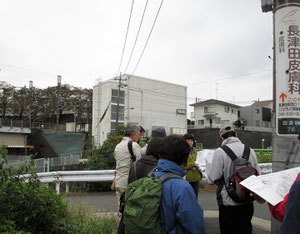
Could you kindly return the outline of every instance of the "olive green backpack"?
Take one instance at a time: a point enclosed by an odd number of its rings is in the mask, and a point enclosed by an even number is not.
[[[178,178],[183,179],[180,176],[172,173],[168,173],[164,174],[158,178],[154,178],[153,173],[151,177],[145,177],[133,182],[129,184],[125,192],[125,206],[123,216],[126,234],[137,234],[141,233],[146,234],[158,234],[163,233],[162,222],[160,218],[160,204],[162,193],[162,183],[167,180],[173,178]]]

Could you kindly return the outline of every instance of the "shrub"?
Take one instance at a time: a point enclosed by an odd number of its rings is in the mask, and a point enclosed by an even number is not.
[[[0,150],[0,175],[0,233],[18,233],[22,234],[31,233],[76,233],[80,234],[91,233],[113,233],[117,227],[116,217],[112,215],[105,215],[97,216],[82,209],[76,210],[68,210],[67,204],[63,201],[63,197],[57,194],[54,188],[41,184],[35,172],[31,170],[31,165],[25,165],[17,169],[9,168],[5,168],[6,161],[5,152]],[[29,173],[28,181],[21,175],[25,173]]]
[[[94,151],[93,155],[89,156],[88,161],[90,171],[91,170],[100,170],[98,169],[106,170],[115,168],[115,160],[113,156],[113,153],[116,146],[122,139],[124,135],[124,125],[119,125],[116,131],[112,131],[107,135],[107,139],[104,142],[102,146]]]
[[[258,163],[271,163],[272,161],[272,153],[264,152],[258,152],[257,155]]]
[[[68,213],[66,204],[63,201],[61,196],[57,195],[55,190],[52,188],[48,188],[39,181],[36,174],[31,169],[31,165],[25,165],[19,169],[5,168],[6,159],[5,152],[1,151],[2,157],[0,160],[0,213],[0,232],[10,233],[20,231],[34,233],[68,233],[66,223],[67,212]],[[25,178],[20,175],[23,173],[30,173],[30,177],[28,178],[28,182],[25,182]]]

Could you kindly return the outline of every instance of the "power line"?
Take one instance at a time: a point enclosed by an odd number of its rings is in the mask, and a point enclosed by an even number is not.
[[[148,3],[148,0],[147,0],[145,5],[143,13],[139,27],[136,37],[131,53],[130,57],[126,66],[124,73],[126,73],[128,67],[130,63],[133,53],[135,49],[136,44],[139,36],[140,31],[144,18]]]
[[[55,75],[56,77],[56,74],[48,72],[43,71],[35,70],[28,68],[18,66],[7,64],[2,64],[1,62],[0,66],[12,67],[10,68],[17,70],[22,70],[34,73],[40,73],[48,75],[52,75],[50,76]]]
[[[213,80],[200,82],[194,83],[186,86],[190,86],[197,85],[207,83],[222,81],[224,80],[238,78],[243,77],[255,74],[269,71],[273,71],[270,69],[266,70],[250,73],[241,75],[227,77],[225,78]]]
[[[148,43],[153,30],[158,17],[160,12],[160,10],[164,1],[165,0],[162,0],[158,10],[153,24],[148,37],[145,45],[138,61],[132,73],[133,74],[134,74],[139,64],[144,53]]]
[[[132,14],[134,5],[134,0],[132,0],[131,8],[130,13],[129,19],[128,22],[126,34],[124,43],[122,53],[120,62],[117,74],[121,73],[120,72],[120,69],[122,64],[124,53],[127,40],[127,38],[129,30],[131,19]]]

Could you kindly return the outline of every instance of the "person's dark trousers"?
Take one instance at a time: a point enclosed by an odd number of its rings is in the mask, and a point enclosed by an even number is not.
[[[199,181],[195,181],[197,182],[189,182],[193,189],[196,195],[197,200],[198,198],[199,185]]]
[[[252,202],[244,205],[234,206],[219,206],[219,221],[221,234],[251,234],[252,232],[252,226],[251,221],[254,211],[253,203]]]

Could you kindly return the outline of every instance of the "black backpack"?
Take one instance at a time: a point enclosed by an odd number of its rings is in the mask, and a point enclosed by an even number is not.
[[[249,147],[245,145],[245,146],[242,157],[240,158],[235,155],[235,154],[228,146],[224,145],[225,146],[221,146],[221,147],[231,159],[232,161],[229,172],[229,180],[228,184],[224,183],[227,191],[230,198],[236,202],[241,203],[247,202],[254,201],[254,196],[253,192],[252,192],[240,184],[240,182],[249,177],[253,175],[258,176],[259,174],[255,167],[253,167],[249,161],[250,149]]]

